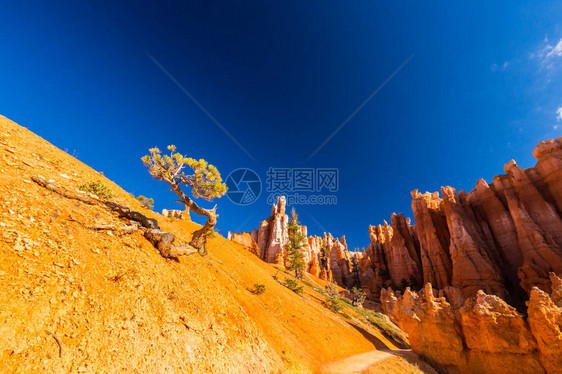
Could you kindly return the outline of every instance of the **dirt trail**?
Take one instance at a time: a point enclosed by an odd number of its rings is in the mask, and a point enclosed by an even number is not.
[[[404,372],[417,373],[438,374],[431,366],[419,359],[418,355],[410,350],[374,350],[365,353],[348,357],[325,365],[319,370],[319,374],[342,374],[365,373],[395,373]],[[392,361],[391,365],[384,365],[385,361]],[[403,361],[397,365],[396,361]]]

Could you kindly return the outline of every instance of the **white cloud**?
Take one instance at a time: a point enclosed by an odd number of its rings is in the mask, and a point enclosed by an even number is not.
[[[494,72],[495,72],[499,70],[504,70],[509,66],[509,62],[507,61],[506,61],[500,66],[497,65],[499,64],[493,63],[490,68]]]
[[[553,47],[549,45],[547,45],[547,48],[549,48],[549,50],[545,57],[545,58],[558,57],[562,57],[562,37],[557,44],[557,45]]]
[[[556,110],[557,118],[556,116],[557,121],[562,121],[562,107],[560,107]]]
[[[554,45],[550,44],[547,37],[546,39],[545,37],[543,46],[535,53],[531,53],[530,56],[532,58],[538,58],[542,66],[549,70],[551,70],[556,66],[554,61],[561,57],[562,57],[562,38]]]

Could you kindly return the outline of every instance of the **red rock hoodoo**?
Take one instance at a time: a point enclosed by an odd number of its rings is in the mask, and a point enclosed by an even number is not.
[[[340,238],[335,238],[329,233],[324,233],[323,237],[307,235],[307,226],[301,226],[302,233],[307,237],[307,241],[302,249],[307,272],[326,280],[334,281],[343,286],[355,285],[352,275],[353,262],[357,262],[357,254],[348,250],[345,235]],[[271,216],[260,223],[258,230],[254,229],[250,232],[229,233],[229,239],[244,245],[266,262],[283,265],[286,257],[285,246],[288,242],[288,216],[286,212],[286,198],[282,195],[273,206]]]
[[[361,286],[371,300],[381,300],[382,308],[408,335],[413,350],[423,355],[448,373],[511,373],[515,367],[519,373],[562,373],[559,357],[562,353],[562,282],[558,276],[562,273],[562,138],[540,142],[532,153],[538,160],[535,167],[523,169],[512,160],[503,167],[505,174],[496,176],[490,185],[480,178],[473,190],[468,193],[447,186],[435,193],[412,191],[412,204],[415,226],[401,214],[392,214],[390,223],[369,227],[370,244],[363,253],[349,252],[344,235],[339,240],[324,232],[323,238],[310,236],[303,251],[308,272],[324,279],[333,280],[345,287]],[[232,239],[249,247],[265,261],[283,265],[284,247],[288,240],[284,198],[280,198],[272,209],[272,215],[251,232],[231,234]],[[528,316],[521,314],[526,309]]]
[[[416,226],[410,226],[401,215],[392,215],[392,227],[386,225],[370,228],[371,243],[362,259],[362,283],[369,286],[373,292],[381,285],[410,286],[414,289],[419,289],[421,284],[430,283],[440,291],[448,287],[457,287],[465,299],[475,296],[479,290],[509,300],[516,306],[522,306],[534,287],[551,293],[549,272],[562,274],[562,138],[540,142],[532,154],[539,160],[534,168],[522,169],[512,160],[503,168],[506,174],[495,177],[490,185],[481,179],[470,193],[458,192],[452,187],[441,187],[441,199],[438,192],[422,194],[416,191],[412,192],[412,205]],[[384,275],[377,279],[376,274]]]

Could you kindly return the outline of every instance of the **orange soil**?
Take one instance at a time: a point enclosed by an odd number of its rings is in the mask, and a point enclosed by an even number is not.
[[[176,243],[186,243],[199,224],[167,218],[143,208],[137,200],[101,174],[22,127],[0,116],[0,299],[0,372],[87,372],[91,373],[152,372],[312,372],[325,363],[379,348],[396,348],[376,328],[347,320],[322,306],[322,296],[308,287],[303,298],[274,281],[275,268],[262,262],[243,247],[217,235],[209,241],[209,256],[192,255],[175,261],[164,259],[140,232],[117,238],[111,232],[95,231],[85,227],[94,224],[112,224],[123,226],[129,224],[104,207],[89,205],[57,195],[32,182],[31,176],[41,175],[57,186],[74,191],[82,184],[99,179],[117,195],[113,200],[158,220],[162,229],[176,234]],[[267,290],[260,296],[248,291],[255,283],[264,284]],[[63,346],[60,359],[57,342],[45,329],[57,337]],[[322,286],[322,280],[310,279]]]

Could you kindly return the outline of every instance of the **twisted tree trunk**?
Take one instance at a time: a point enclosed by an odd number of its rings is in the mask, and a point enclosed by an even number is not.
[[[205,246],[207,235],[215,226],[217,222],[216,206],[212,209],[205,209],[200,207],[182,191],[177,181],[165,180],[171,185],[172,189],[182,200],[177,202],[184,204],[190,208],[196,214],[207,217],[207,220],[202,228],[194,232],[189,245],[197,249],[199,253],[203,255],[207,253]],[[200,250],[203,248],[202,253]]]

